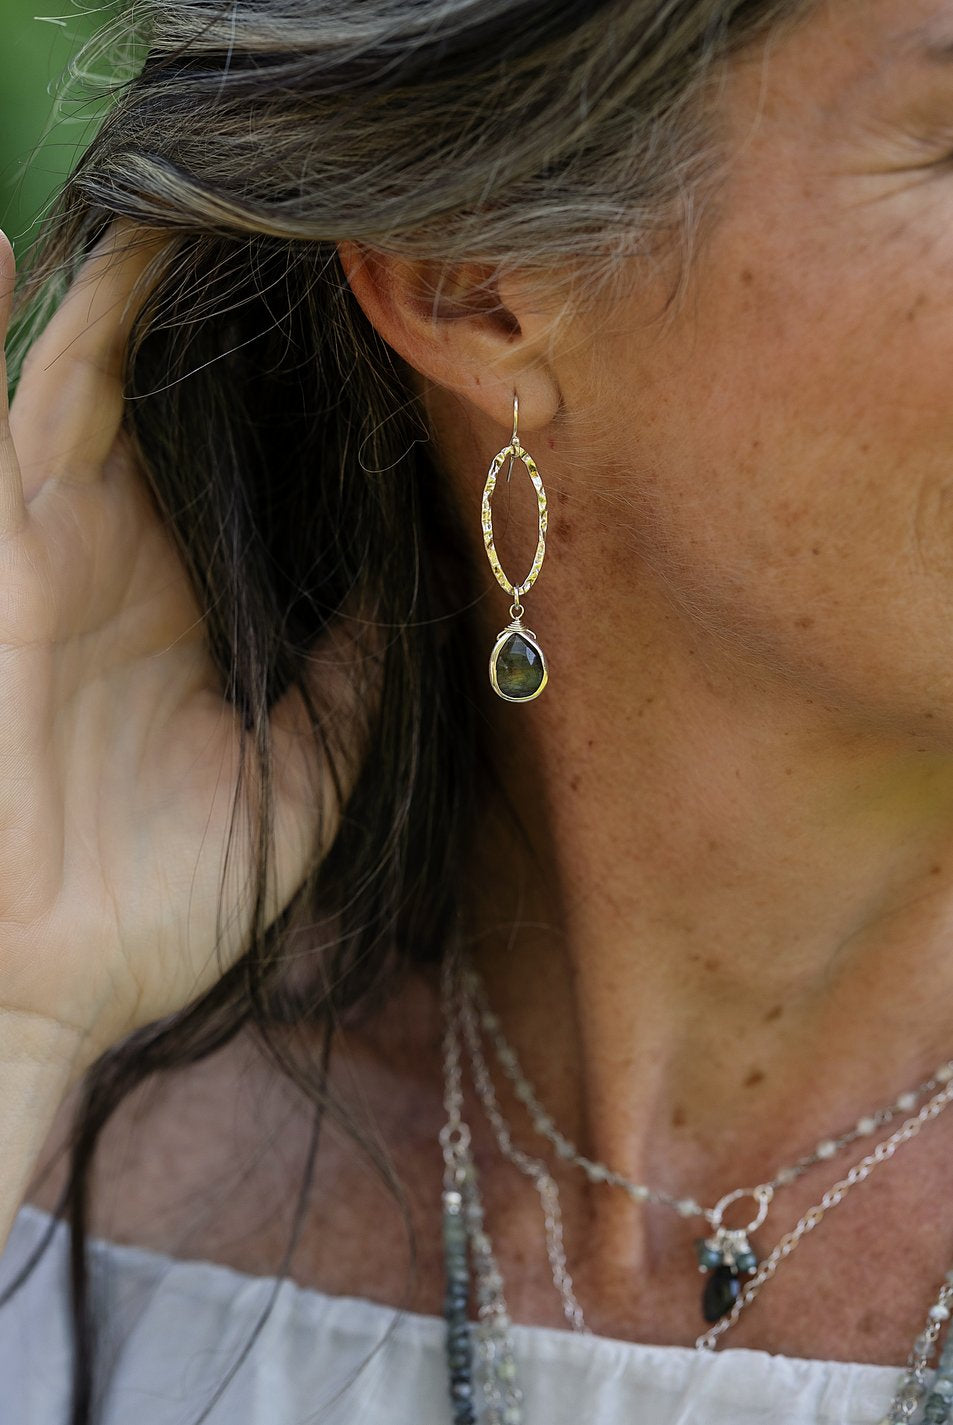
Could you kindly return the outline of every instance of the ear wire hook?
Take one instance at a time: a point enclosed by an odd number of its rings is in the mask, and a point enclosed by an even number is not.
[[[516,456],[515,452],[518,447],[518,394],[514,389],[513,428],[511,442],[514,449],[510,456],[508,471],[505,481],[509,482],[511,477]]]

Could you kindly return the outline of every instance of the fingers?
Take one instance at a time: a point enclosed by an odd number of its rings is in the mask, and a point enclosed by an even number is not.
[[[274,856],[267,890],[270,919],[285,909],[310,869],[326,855],[340,828],[342,811],[351,794],[365,760],[380,690],[379,665],[360,637],[354,635],[346,619],[323,631],[319,644],[309,653],[306,680],[330,760],[315,756],[315,741],[310,708],[297,685],[274,704],[271,713],[274,801]]]
[[[19,455],[24,499],[28,502],[50,475],[78,483],[98,480],[119,431],[123,411],[122,378],[125,353],[131,330],[149,288],[145,276],[167,241],[125,225],[114,225],[80,272],[56,313],[33,345],[26,361],[9,420]]]
[[[0,232],[0,539],[22,528],[26,513],[19,465],[10,429],[7,396],[7,370],[4,349],[12,305],[15,271],[15,262],[12,249],[6,236]]]

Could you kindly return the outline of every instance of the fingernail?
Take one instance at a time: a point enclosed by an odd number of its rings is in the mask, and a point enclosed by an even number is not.
[[[12,244],[6,233],[0,230],[0,335],[5,333],[10,314],[15,283],[16,265]]]

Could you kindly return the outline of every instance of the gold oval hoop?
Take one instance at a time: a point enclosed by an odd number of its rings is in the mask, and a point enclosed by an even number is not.
[[[545,553],[545,539],[548,522],[546,494],[537,468],[532,458],[515,439],[496,455],[490,465],[483,493],[482,508],[482,526],[488,559],[497,581],[505,591],[517,599],[531,587],[540,572]],[[531,567],[525,580],[517,586],[510,582],[503,570],[495,547],[491,501],[499,472],[506,459],[511,456],[522,461],[533,484],[537,496],[538,514],[538,543]]]

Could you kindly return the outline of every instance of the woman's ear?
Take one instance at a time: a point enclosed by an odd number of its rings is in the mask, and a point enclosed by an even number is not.
[[[380,336],[402,359],[429,381],[460,395],[502,427],[512,426],[514,390],[519,396],[519,431],[540,430],[552,421],[559,407],[559,389],[550,360],[548,337],[551,329],[539,307],[538,291],[532,294],[514,277],[507,278],[505,303],[488,268],[469,263],[454,267],[396,257],[348,240],[337,245],[340,261],[356,300]]]

